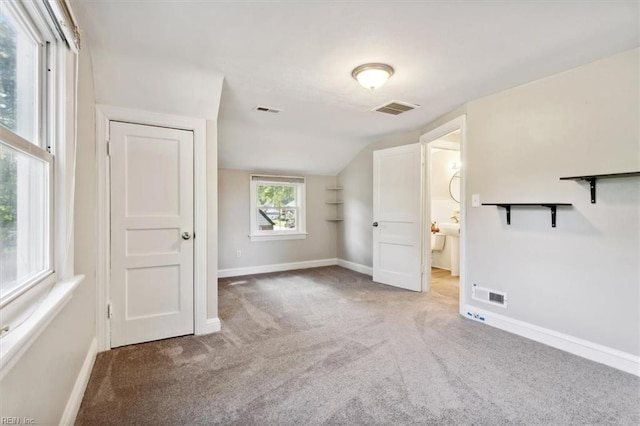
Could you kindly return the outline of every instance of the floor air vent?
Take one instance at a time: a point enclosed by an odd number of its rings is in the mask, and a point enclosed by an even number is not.
[[[255,111],[262,112],[278,113],[282,111],[281,110],[273,108],[262,106],[256,106],[254,109]]]
[[[507,306],[507,298],[506,293],[504,293],[481,287],[474,284],[472,290],[472,297],[473,299],[500,306],[506,308]]]
[[[378,107],[374,109],[374,111],[394,115],[398,115],[403,113],[421,107],[417,105],[404,102],[396,101],[391,101],[391,102]]]

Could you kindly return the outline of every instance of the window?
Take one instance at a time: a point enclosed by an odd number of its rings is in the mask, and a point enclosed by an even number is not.
[[[52,258],[52,234],[53,157],[48,149],[50,142],[46,135],[47,121],[46,95],[50,95],[45,84],[47,79],[47,47],[49,40],[41,36],[37,26],[30,20],[28,11],[16,3],[4,1],[0,13],[0,308],[53,273]]]
[[[251,231],[250,236],[252,241],[259,241],[279,239],[306,239],[305,184],[305,179],[301,177],[271,176],[263,175],[251,175],[251,212]]]

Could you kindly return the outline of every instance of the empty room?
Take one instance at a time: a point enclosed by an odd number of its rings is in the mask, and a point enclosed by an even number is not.
[[[497,425],[640,425],[640,4],[637,0],[551,1],[526,0],[434,1],[0,0],[0,425]]]

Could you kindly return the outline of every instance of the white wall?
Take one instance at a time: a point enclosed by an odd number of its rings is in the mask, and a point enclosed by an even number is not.
[[[511,226],[506,226],[504,210],[493,207],[467,208],[467,241],[466,282],[508,292],[508,310],[474,302],[487,310],[636,355],[640,354],[639,306],[640,260],[640,178],[598,181],[597,204],[590,204],[588,185],[557,180],[562,176],[619,172],[640,170],[639,125],[639,80],[638,53],[637,49],[469,103],[467,107],[467,203],[469,207],[471,194],[480,194],[482,202],[572,202],[574,207],[558,211],[557,228],[551,228],[549,210],[544,208],[512,209]]]
[[[219,270],[286,263],[336,258],[337,234],[336,223],[326,221],[326,217],[335,217],[334,207],[327,205],[326,201],[335,197],[334,191],[328,191],[324,188],[336,187],[336,176],[306,176],[306,223],[308,235],[305,240],[266,241],[251,242],[248,236],[250,232],[250,185],[249,176],[252,172],[242,170],[220,169],[218,173],[219,195]],[[237,249],[242,251],[241,257],[236,256]]]
[[[451,198],[449,191],[449,186],[451,178],[457,171],[451,169],[451,163],[456,162],[460,163],[460,152],[451,150],[432,149],[430,164],[431,169],[430,178],[431,200],[431,222],[435,221],[438,224],[454,222],[453,216],[455,211],[460,212],[460,204]],[[449,246],[453,237],[447,236],[445,242],[445,246],[444,250],[438,251],[433,251],[431,257],[433,267],[451,270],[451,255]]]
[[[58,424],[95,334],[95,252],[96,210],[95,187],[95,157],[94,94],[90,55],[85,44],[79,56],[78,125],[77,167],[75,209],[75,272],[86,276],[85,280],[76,288],[72,299],[37,339],[1,382],[2,392],[1,400],[2,416],[13,416],[33,418],[40,425]]]
[[[96,103],[196,118],[200,118],[217,120],[223,81],[223,75],[182,61],[163,59],[159,61],[154,56],[134,56],[122,55],[94,48],[92,55],[94,66]]]
[[[430,161],[431,172],[430,176],[431,180],[430,184],[431,192],[431,219],[438,223],[449,222],[453,222],[452,217],[455,211],[460,211],[460,204],[451,198],[449,191],[450,178],[457,172],[449,167],[452,162],[460,162],[460,151],[434,149],[431,154],[431,163]]]

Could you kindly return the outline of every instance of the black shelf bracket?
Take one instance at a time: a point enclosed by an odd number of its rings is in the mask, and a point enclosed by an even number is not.
[[[498,204],[497,206],[505,209],[506,213],[506,221],[507,225],[510,225],[511,223],[511,205],[507,204]]]
[[[556,227],[557,211],[557,206],[570,206],[573,204],[563,203],[482,203],[482,205],[487,206],[496,206],[505,209],[506,213],[506,221],[507,225],[511,225],[511,208],[515,206],[528,207],[534,206],[543,207],[549,208],[551,213],[551,225],[554,229]]]
[[[551,212],[551,225],[554,229],[556,227],[557,205],[542,205],[545,207],[550,208]]]
[[[613,173],[609,174],[589,175],[579,176],[565,177],[561,177],[560,180],[566,180],[585,181],[589,182],[590,189],[591,203],[594,204],[596,203],[596,180],[601,179],[619,178],[640,176],[640,172],[625,172],[621,173]]]
[[[596,203],[596,179],[594,178],[588,178],[590,179],[585,179],[589,182],[590,186],[590,189],[591,203],[594,204]]]

